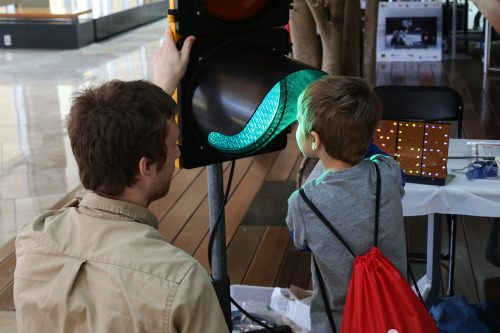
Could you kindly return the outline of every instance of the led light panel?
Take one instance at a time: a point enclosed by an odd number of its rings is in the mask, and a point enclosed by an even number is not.
[[[447,169],[448,149],[450,130],[450,125],[443,123],[428,123],[421,121],[400,121],[382,120],[374,135],[373,142],[388,154],[396,159],[407,176],[408,183],[409,182],[443,185],[447,176]]]
[[[425,124],[424,151],[422,165],[422,175],[424,176],[431,177],[446,178],[447,174],[446,165],[447,165],[448,151],[449,133],[450,129],[448,124]]]
[[[402,170],[408,175],[420,175],[421,171],[422,151],[422,147],[424,136],[424,122],[399,122],[397,140],[396,158],[399,163]]]
[[[379,125],[375,133],[374,138],[374,143],[385,152],[390,156],[395,158],[398,125],[397,121],[382,120]]]

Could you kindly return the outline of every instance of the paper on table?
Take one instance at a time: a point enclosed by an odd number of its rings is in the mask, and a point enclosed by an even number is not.
[[[468,141],[467,144],[467,151],[469,154],[469,156],[475,156],[476,159],[479,159],[481,157],[493,157],[500,156],[500,143],[492,143],[476,141]]]

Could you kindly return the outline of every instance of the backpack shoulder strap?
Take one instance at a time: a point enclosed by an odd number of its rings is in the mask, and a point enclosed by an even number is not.
[[[376,172],[376,201],[375,216],[374,245],[376,248],[378,244],[378,236],[380,208],[381,185],[381,180],[379,167],[376,162],[372,163],[374,164]]]
[[[329,304],[328,296],[327,296],[325,283],[314,255],[313,253],[312,257],[315,270],[317,276],[318,282],[320,289],[322,298],[325,308],[325,310],[328,320],[333,332],[337,332],[335,324]]]
[[[342,237],[333,226],[319,210],[311,201],[307,196],[304,191],[302,187],[301,189],[300,187],[299,192],[302,198],[311,209],[323,223],[339,240],[344,246],[353,256],[354,257],[356,257],[355,253],[350,248]]]

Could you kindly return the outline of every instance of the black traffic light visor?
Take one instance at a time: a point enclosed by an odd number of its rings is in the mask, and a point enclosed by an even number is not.
[[[197,59],[192,59],[191,71],[181,87],[181,94],[188,95],[182,102],[180,116],[181,127],[194,126],[191,130],[181,134],[181,148],[191,140],[195,140],[205,147],[227,155],[240,157],[254,153],[260,150],[295,121],[297,112],[297,99],[304,89],[312,82],[325,75],[326,73],[283,55],[270,48],[248,40],[235,40],[219,45]]]

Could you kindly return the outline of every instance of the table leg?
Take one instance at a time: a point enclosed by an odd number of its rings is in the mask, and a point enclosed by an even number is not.
[[[486,257],[489,262],[494,265],[500,267],[500,218],[491,218],[491,227],[486,248]]]
[[[449,258],[448,263],[449,261],[448,278],[448,289],[445,296],[449,297],[454,296],[454,272],[455,268],[456,246],[456,235],[458,224],[458,217],[455,215],[448,215],[447,217],[450,221],[449,245]]]
[[[426,273],[417,283],[420,290],[426,306],[429,308],[438,298],[440,289],[440,268],[441,246],[441,214],[429,214],[427,224],[427,252]]]

